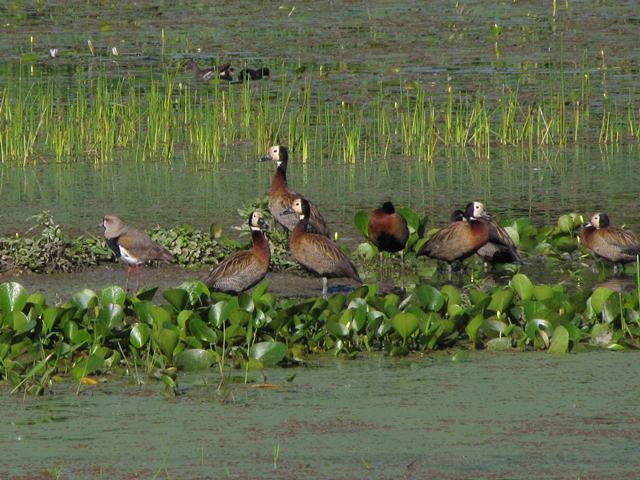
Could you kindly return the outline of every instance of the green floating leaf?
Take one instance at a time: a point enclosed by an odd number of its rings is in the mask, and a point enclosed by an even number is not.
[[[124,313],[122,305],[118,304],[104,304],[102,307],[98,316],[98,321],[103,322],[108,330],[113,330],[121,326],[124,319]]]
[[[79,361],[76,365],[71,371],[71,375],[77,380],[79,380],[83,377],[104,369],[104,357],[97,355],[91,355],[86,358]]]
[[[72,304],[80,310],[86,310],[95,307],[97,303],[97,296],[95,292],[89,289],[84,289],[74,294],[71,299]]]
[[[533,291],[533,296],[536,300],[543,301],[553,298],[554,292],[551,286],[543,284],[539,284],[534,286]]]
[[[257,342],[251,349],[250,356],[255,359],[260,361],[265,367],[271,367],[275,366],[283,360],[287,353],[287,346],[281,342],[273,341]]]
[[[191,316],[189,324],[189,330],[194,337],[198,339],[211,344],[215,344],[217,341],[217,336],[215,332],[204,322],[195,314]]]
[[[176,311],[181,311],[185,308],[189,299],[189,295],[187,291],[181,288],[176,288],[174,289],[165,289],[162,294],[162,295]]]
[[[422,285],[414,289],[414,294],[421,304],[429,310],[432,311],[440,311],[444,305],[445,299],[441,292],[435,288],[429,285]]]
[[[566,233],[571,233],[574,228],[574,218],[570,214],[561,215],[558,219],[557,224],[559,230]]]
[[[598,314],[602,313],[605,303],[612,294],[613,292],[612,290],[606,287],[599,287],[594,290],[590,298],[591,305],[595,313]]]
[[[150,335],[150,329],[148,325],[144,323],[135,323],[130,332],[130,342],[133,347],[138,348],[142,348],[146,344],[149,339]]]
[[[442,294],[447,297],[447,302],[449,305],[454,304],[460,305],[462,299],[461,294],[459,289],[452,285],[448,284],[443,286],[442,286],[440,290]]]
[[[566,328],[562,326],[557,326],[554,331],[549,348],[549,353],[556,354],[562,354],[566,353],[568,349],[569,339],[569,334]]]
[[[452,361],[457,363],[461,363],[466,361],[468,360],[469,352],[464,350],[463,350],[456,352],[452,357]]]
[[[126,294],[124,290],[119,286],[111,286],[103,289],[100,296],[102,305],[111,304],[124,305],[126,298]]]
[[[347,326],[342,323],[335,321],[330,321],[326,323],[325,327],[328,332],[340,338],[345,338],[349,336],[349,330]]]
[[[393,327],[400,336],[405,340],[411,335],[418,329],[419,322],[417,316],[412,313],[405,312],[397,314],[392,318],[391,322]]]
[[[534,287],[530,279],[525,275],[520,273],[516,273],[511,280],[511,285],[517,293],[520,298],[524,301],[529,300],[533,295]]]
[[[177,330],[170,329],[166,328],[162,328],[157,331],[154,337],[162,353],[170,360],[173,358],[173,353],[175,348],[178,343],[179,339],[179,334]]]
[[[358,211],[354,216],[354,223],[359,232],[366,238],[368,238],[368,231],[369,213],[364,211]]]
[[[486,348],[489,350],[500,351],[511,350],[512,346],[512,341],[510,337],[499,337],[489,340],[486,344]]]
[[[0,308],[5,315],[12,311],[22,311],[28,300],[28,295],[23,286],[15,282],[7,282],[0,285]]]
[[[398,213],[406,220],[410,233],[415,233],[420,231],[420,224],[421,224],[419,216],[411,208],[405,207],[401,207],[397,209]]]
[[[185,349],[176,356],[176,366],[182,370],[189,371],[206,370],[216,361],[216,353],[210,350],[198,349]]]
[[[508,287],[504,287],[493,292],[491,297],[491,301],[487,308],[490,310],[498,312],[504,312],[511,304],[513,299],[514,293],[513,289]]]

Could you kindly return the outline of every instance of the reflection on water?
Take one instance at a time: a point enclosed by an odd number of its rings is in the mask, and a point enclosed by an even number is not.
[[[368,210],[387,200],[412,207],[436,226],[448,220],[450,211],[472,199],[484,201],[488,209],[501,217],[530,217],[535,224],[554,224],[560,214],[573,211],[585,214],[600,210],[608,212],[615,223],[628,225],[631,229],[640,230],[640,219],[635,208],[639,172],[628,167],[629,158],[638,157],[638,148],[630,146],[608,150],[598,147],[587,146],[569,150],[539,149],[530,158],[517,148],[494,149],[492,160],[478,160],[471,153],[457,150],[440,152],[433,164],[425,164],[415,159],[392,155],[390,159],[346,165],[325,157],[306,164],[297,163],[294,151],[288,174],[290,186],[304,193],[318,204],[329,223],[347,239],[356,235],[352,222],[354,213],[360,209]],[[149,226],[157,224],[169,226],[185,223],[204,228],[215,221],[227,228],[243,222],[236,209],[268,193],[274,165],[257,163],[254,149],[237,148],[228,150],[227,161],[218,167],[195,165],[181,159],[172,163],[136,162],[134,158],[122,158],[114,164],[43,164],[33,167],[0,166],[0,194],[3,204],[1,232],[5,234],[26,229],[30,224],[27,218],[44,210],[51,210],[54,216],[66,229],[97,232],[95,226],[105,213],[115,212],[134,224]]]
[[[465,363],[452,363],[450,353],[394,360],[377,355],[346,362],[332,357],[310,358],[309,367],[249,372],[250,379],[278,386],[270,389],[233,384],[227,392],[216,392],[216,373],[181,374],[178,379],[186,394],[171,400],[162,396],[162,383],[145,379],[146,385],[138,386],[111,377],[93,387],[82,387],[80,396],[74,395],[76,385],[58,385],[57,394],[38,398],[6,397],[0,408],[4,420],[0,426],[5,462],[0,462],[0,477],[7,478],[60,468],[61,478],[151,478],[161,470],[161,478],[574,478],[578,474],[600,479],[635,478],[640,467],[637,447],[640,376],[639,354],[601,351],[558,357],[544,353],[493,354],[486,352],[471,354]]]

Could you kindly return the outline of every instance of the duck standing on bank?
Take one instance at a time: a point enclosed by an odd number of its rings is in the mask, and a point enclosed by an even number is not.
[[[265,277],[268,271],[271,257],[269,243],[262,231],[268,228],[260,211],[253,211],[249,217],[248,223],[251,230],[253,244],[251,249],[236,252],[225,258],[205,279],[204,283],[213,290],[236,294],[243,292],[253,287]]]
[[[269,195],[269,209],[275,220],[289,231],[293,231],[298,223],[297,218],[293,215],[284,214],[283,212],[292,207],[293,203],[297,198],[301,198],[307,201],[310,207],[310,215],[308,219],[308,232],[315,233],[327,237],[331,237],[331,233],[317,207],[312,203],[307,200],[299,193],[289,190],[286,176],[288,160],[288,149],[281,145],[270,146],[267,153],[260,161],[275,161],[277,168],[272,180],[271,189]]]
[[[282,214],[297,217],[298,221],[289,239],[290,250],[294,258],[307,269],[321,277],[323,282],[322,293],[326,300],[328,293],[327,278],[348,277],[362,285],[362,281],[355,267],[351,261],[334,241],[324,236],[308,231],[311,210],[309,202],[301,196],[293,200],[292,206],[287,208]]]
[[[151,239],[146,233],[137,229],[128,226],[118,217],[114,215],[105,215],[102,224],[105,229],[105,236],[107,243],[117,256],[123,259],[128,264],[127,277],[125,288],[127,292],[132,269],[135,265],[136,271],[136,288],[140,289],[141,271],[141,265],[146,262],[154,260],[172,262],[176,261],[174,257],[167,249]]]
[[[404,249],[410,234],[408,226],[405,218],[395,211],[394,203],[388,202],[384,202],[381,208],[374,209],[370,215],[368,225],[368,239],[378,248],[380,256],[380,267],[382,267],[384,251],[392,253],[399,252],[404,265]]]
[[[596,213],[591,216],[589,221],[583,225],[580,234],[580,241],[584,245],[597,256],[613,263],[615,272],[617,264],[623,264],[635,262],[640,252],[640,242],[636,236],[631,232],[622,228],[611,224],[607,213]]]

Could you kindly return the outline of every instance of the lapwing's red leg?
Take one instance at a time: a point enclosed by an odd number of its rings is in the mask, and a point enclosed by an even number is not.
[[[137,290],[140,290],[141,271],[141,264],[137,264],[136,267],[136,282]]]
[[[125,292],[128,292],[128,288],[132,270],[132,266],[129,264],[128,263],[127,278],[125,286]]]

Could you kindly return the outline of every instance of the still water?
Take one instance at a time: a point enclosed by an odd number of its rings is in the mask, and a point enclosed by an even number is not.
[[[104,478],[434,478],[537,478],[560,479],[591,478],[606,479],[635,478],[640,468],[640,418],[639,414],[640,362],[637,353],[599,352],[556,357],[543,353],[473,353],[465,363],[453,363],[448,353],[394,360],[377,355],[362,357],[354,361],[341,361],[331,357],[312,358],[308,367],[269,370],[249,374],[265,389],[235,384],[222,393],[216,391],[217,377],[209,373],[180,376],[184,395],[172,399],[163,397],[161,384],[144,378],[146,386],[127,385],[110,377],[93,387],[82,387],[78,396],[67,394],[25,399],[5,396],[0,411],[4,420],[0,426],[4,459],[0,464],[2,478],[50,478],[53,471],[65,479]],[[77,389],[75,384],[58,386],[59,393]]]

